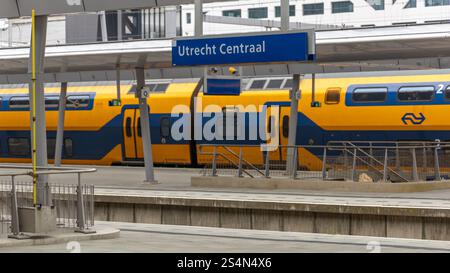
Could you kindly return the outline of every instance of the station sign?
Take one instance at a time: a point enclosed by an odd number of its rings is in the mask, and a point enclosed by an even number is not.
[[[314,31],[294,31],[290,32],[259,33],[235,36],[226,35],[224,36],[207,36],[199,38],[178,38],[173,41],[172,50],[172,62],[173,66],[199,66],[218,65],[264,63],[278,63],[301,62],[310,61],[315,59]]]

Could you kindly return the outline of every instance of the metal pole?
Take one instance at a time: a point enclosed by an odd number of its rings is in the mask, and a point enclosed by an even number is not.
[[[196,0],[194,1],[195,7],[195,30],[194,35],[197,36],[202,36],[203,34],[203,0]]]
[[[291,175],[292,166],[291,165],[293,161],[293,151],[296,144],[297,134],[298,112],[298,99],[297,95],[300,91],[299,92],[300,80],[300,74],[293,74],[293,87],[290,93],[291,104],[290,113],[289,127],[288,146],[287,152],[286,173],[289,175]]]
[[[281,31],[288,31],[289,29],[290,20],[289,15],[289,0],[281,0],[280,6],[281,12]]]
[[[268,151],[266,151],[265,164],[265,177],[268,178],[270,177],[270,152]]]
[[[121,101],[121,73],[120,68],[117,68],[116,73],[116,82],[117,100]]]
[[[315,82],[316,76],[314,72],[312,75],[312,104],[316,102],[316,90],[315,86],[316,84]]]
[[[84,204],[82,188],[81,183],[81,175],[82,174],[78,173],[78,177],[77,194],[77,226],[79,230],[84,230],[85,228],[85,217]]]
[[[353,162],[352,167],[351,180],[354,181],[355,181],[356,171],[357,155],[356,157],[357,153],[357,151],[358,150],[354,149]]]
[[[12,176],[12,180],[11,199],[11,222],[12,220],[11,226],[11,230],[13,235],[16,236],[20,234],[19,218],[18,213],[17,195],[16,191],[15,182],[15,178],[16,177]]]
[[[142,139],[144,155],[145,170],[146,178],[145,182],[155,183],[153,163],[153,159],[151,139],[151,135],[149,113],[149,108],[147,102],[147,98],[142,96],[142,90],[145,86],[145,74],[143,68],[136,68],[137,86],[137,90],[140,91],[136,93],[139,97],[140,118]]]
[[[103,11],[100,13],[101,21],[101,26],[102,38],[102,42],[107,42],[108,40],[107,26],[106,19],[106,13],[107,12]]]
[[[61,166],[62,153],[63,149],[63,142],[64,128],[65,112],[66,108],[67,86],[68,86],[67,82],[62,82],[61,85],[61,89],[59,101],[58,116],[57,134],[56,138],[55,149],[55,160],[54,165],[58,167]]]
[[[239,158],[238,177],[242,177],[243,175],[243,149],[241,146],[240,149]]]
[[[400,165],[400,151],[398,145],[398,143],[396,143],[396,170],[399,171],[401,166]]]
[[[215,145],[213,149],[212,167],[212,176],[217,176],[217,167],[216,163],[217,165],[216,159],[217,161],[217,148]]]
[[[388,150],[386,147],[385,151],[383,171],[383,181],[385,182],[387,181],[388,171]]]
[[[32,30],[32,37],[30,57],[28,72],[31,73],[32,84],[30,85],[29,96],[32,102],[30,109],[31,129],[33,173],[36,174],[37,167],[47,167],[47,146],[46,131],[45,108],[44,83],[44,70],[45,52],[47,32],[47,16],[34,16],[35,13],[33,9]],[[33,175],[34,192],[33,199],[35,205],[39,206],[51,206],[46,201],[52,199],[47,194],[46,190],[48,182],[48,175]]]
[[[8,19],[8,47],[10,47],[10,49],[13,45],[13,34],[12,30],[13,26],[13,21],[12,19]]]
[[[434,150],[434,162],[435,180],[437,181],[441,181],[440,166],[439,161],[438,148],[437,146]]]
[[[413,181],[418,181],[419,179],[417,167],[416,150],[414,147],[412,150],[411,148],[412,156],[412,173]]]
[[[323,157],[322,162],[322,179],[325,180],[326,180],[327,176],[326,164],[327,158],[327,147],[324,147]]]
[[[298,150],[296,149],[294,149],[294,158],[293,165],[292,176],[291,174],[292,179],[296,179],[297,178],[297,174],[298,162],[297,163],[298,157]]]
[[[122,10],[118,10],[117,13],[117,37],[118,41],[122,41],[123,39],[123,14]]]

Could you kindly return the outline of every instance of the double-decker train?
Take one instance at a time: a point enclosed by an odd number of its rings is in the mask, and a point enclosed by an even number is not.
[[[395,72],[321,75],[315,79],[315,103],[312,104],[312,79],[304,77],[300,82],[301,97],[297,111],[297,145],[323,145],[330,141],[419,141],[450,140],[450,120],[448,116],[450,105],[450,73],[425,71],[418,72]],[[208,95],[201,92],[202,80],[148,82],[148,87],[154,92],[148,99],[154,164],[195,166],[208,163],[211,158],[198,151],[201,144],[257,145],[269,141],[263,134],[278,132],[277,145],[288,145],[290,110],[289,90],[292,86],[292,79],[287,77],[245,79],[245,86],[239,95]],[[117,97],[115,83],[95,83],[69,84],[65,122],[63,164],[89,164],[100,165],[123,164],[142,161],[143,156],[138,99],[135,98],[136,86],[131,82],[121,86],[121,102],[120,107],[110,102]],[[28,86],[0,86],[0,162],[21,163],[30,161],[30,123]],[[48,151],[50,162],[54,156],[58,109],[59,85],[46,85],[45,92]],[[225,118],[223,124],[232,122],[237,129],[231,137],[226,136],[222,139],[209,139],[202,135],[195,135],[196,128],[204,128],[212,117],[209,112],[232,113],[233,119]],[[320,157],[311,149],[300,149],[301,166],[312,171],[321,167]],[[190,137],[181,139],[173,134],[173,126],[180,121],[180,113],[192,117],[184,129]],[[263,153],[255,146],[245,148],[246,159],[254,163],[264,162]],[[286,161],[286,152],[283,148],[270,152],[270,160]],[[251,125],[262,126],[264,132],[251,137]],[[275,115],[277,123],[270,122]],[[252,114],[257,114],[255,119],[251,118]]]

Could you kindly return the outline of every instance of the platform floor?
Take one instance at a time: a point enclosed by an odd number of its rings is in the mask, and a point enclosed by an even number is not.
[[[406,239],[395,239],[359,236],[331,235],[288,232],[227,229],[219,228],[197,227],[124,223],[110,222],[98,222],[97,225],[121,229],[120,238],[104,240],[79,242],[79,251],[86,253],[122,253],[126,252],[157,253],[202,253],[221,252],[226,253],[241,252],[263,253],[267,252],[320,253],[358,253],[423,252],[450,252],[450,242]],[[65,243],[53,245],[0,248],[0,253],[28,253],[32,252],[47,253],[66,253],[72,251],[70,247]]]
[[[271,190],[257,189],[204,188],[191,186],[191,176],[202,176],[200,169],[178,168],[156,168],[155,176],[159,184],[144,183],[145,174],[143,167],[107,167],[99,166],[96,173],[83,174],[81,182],[96,185],[96,194],[126,196],[156,196],[188,198],[239,200],[283,202],[302,202],[348,205],[372,205],[410,207],[450,209],[450,190],[445,190],[410,193],[371,193],[319,191],[292,189],[275,189]],[[50,182],[66,184],[77,184],[76,175],[64,175],[52,176]],[[31,181],[29,178],[17,178],[17,181]]]

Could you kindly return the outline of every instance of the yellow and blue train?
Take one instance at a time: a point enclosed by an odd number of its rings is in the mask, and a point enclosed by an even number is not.
[[[392,73],[386,74],[325,75],[315,79],[315,102],[312,106],[312,79],[306,78],[302,79],[300,87],[302,95],[299,103],[296,144],[301,145],[321,145],[331,141],[403,141],[410,140],[419,141],[450,140],[450,120],[447,115],[450,108],[450,75],[438,72],[402,73]],[[289,91],[293,81],[286,77],[252,79],[248,80],[244,89],[239,95],[207,95],[200,91],[201,81],[196,80],[149,83],[149,88],[159,92],[151,94],[148,100],[150,111],[151,139],[155,164],[196,166],[210,162],[211,158],[199,152],[199,145],[209,143],[247,145],[264,143],[263,139],[249,140],[247,132],[244,138],[220,141],[200,139],[173,140],[171,128],[178,118],[171,113],[175,106],[181,105],[184,112],[201,113],[210,105],[217,105],[223,109],[238,105],[245,107],[250,105],[271,107],[278,106],[279,121],[275,130],[279,130],[279,145],[287,145],[289,128],[290,108]],[[121,106],[115,106],[109,102],[116,97],[116,86],[103,83],[70,85],[68,90],[63,153],[63,164],[84,164],[107,165],[142,161],[143,155],[140,129],[138,101],[135,97],[135,87],[132,83],[121,85]],[[27,87],[2,86],[0,90],[0,162],[19,163],[30,161],[29,99]],[[49,159],[53,158],[57,125],[59,86],[46,86],[46,114]],[[320,158],[313,150],[301,149],[300,154],[302,167],[313,170],[322,168]],[[263,162],[263,154],[259,148],[249,147],[244,150],[247,160],[257,163]],[[286,160],[286,151],[277,150],[270,153],[271,160]],[[265,123],[269,132],[269,117],[259,117],[256,122]],[[249,127],[249,113],[244,113],[245,123]],[[202,118],[201,122],[206,123],[208,119]],[[232,111],[240,111],[238,106]],[[194,103],[200,99],[202,103]]]

